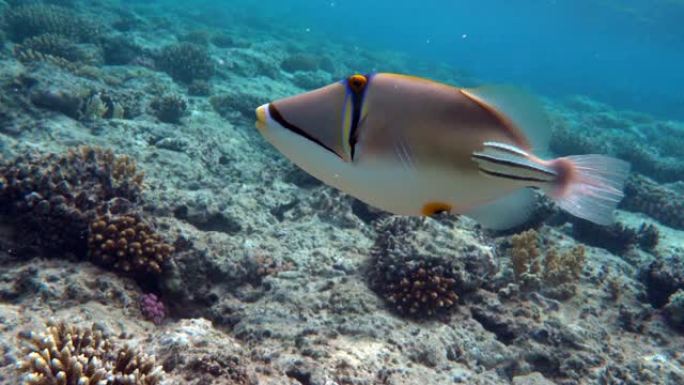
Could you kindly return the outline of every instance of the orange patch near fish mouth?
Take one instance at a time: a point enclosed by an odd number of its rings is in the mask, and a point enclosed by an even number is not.
[[[446,203],[440,202],[429,202],[424,204],[421,210],[421,213],[426,216],[431,216],[442,213],[450,213],[453,208],[452,205]]]

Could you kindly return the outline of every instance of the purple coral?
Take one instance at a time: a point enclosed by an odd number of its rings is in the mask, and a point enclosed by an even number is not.
[[[141,296],[140,301],[140,309],[145,319],[147,319],[153,322],[157,325],[161,324],[166,316],[165,307],[163,303],[156,295],[152,293],[148,293]]]

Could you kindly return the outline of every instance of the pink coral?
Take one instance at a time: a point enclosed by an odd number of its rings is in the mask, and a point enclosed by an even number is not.
[[[144,317],[158,325],[162,323],[166,315],[165,307],[162,301],[156,295],[152,293],[148,293],[141,296],[140,301],[140,309]]]

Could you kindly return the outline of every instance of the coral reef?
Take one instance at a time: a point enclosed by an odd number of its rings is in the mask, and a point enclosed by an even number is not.
[[[289,56],[282,61],[280,66],[284,70],[288,72],[307,71],[314,71],[319,69],[320,63],[320,59],[317,55],[302,53],[294,54]]]
[[[72,41],[58,34],[50,33],[36,36],[27,39],[15,48],[15,55],[21,59],[29,56],[38,54],[63,59],[70,62],[92,62],[93,60],[84,49],[79,46]],[[27,52],[32,50],[33,53]]]
[[[560,251],[557,247],[548,247],[543,257],[539,245],[540,235],[534,230],[528,230],[511,237],[511,249],[510,253],[513,270],[516,278],[528,291],[533,288],[539,289],[547,295],[560,299],[566,299],[575,294],[576,287],[585,263],[585,248],[580,244],[569,249]]]
[[[684,261],[676,256],[669,256],[671,257],[657,259],[641,267],[639,274],[639,279],[646,287],[647,301],[655,308],[662,308],[668,301],[670,296],[679,290],[684,289]]]
[[[5,181],[0,190],[0,208],[15,216],[16,225],[24,229],[20,234],[32,240],[29,244],[35,244],[47,250],[70,253],[82,258],[88,256],[98,264],[135,275],[160,273],[164,262],[174,250],[172,246],[164,242],[145,219],[136,212],[134,205],[139,201],[142,188],[143,174],[137,170],[135,162],[127,156],[117,156],[110,150],[88,147],[82,147],[62,155],[53,154],[42,156],[30,154],[16,159],[0,167],[0,174]],[[82,234],[89,234],[86,243]]]
[[[658,184],[646,177],[638,175],[632,175],[627,181],[625,187],[625,197],[621,203],[620,207],[628,210],[640,212],[648,215],[666,225],[679,229],[684,229],[684,198],[681,193],[666,187]]]
[[[144,273],[157,274],[161,273],[163,264],[173,252],[174,248],[163,240],[140,215],[129,214],[123,215],[115,215],[106,214],[97,217],[90,223],[88,241],[89,257],[98,264],[116,269],[125,273],[146,274]]]
[[[98,37],[101,29],[101,27],[81,17],[73,11],[67,8],[54,5],[38,4],[28,4],[9,8],[4,16],[4,22],[12,40],[18,42],[22,42],[27,38],[45,34],[56,34],[79,41],[92,41]]]
[[[495,272],[492,256],[485,251],[466,243],[451,232],[449,224],[442,224],[431,219],[391,217],[378,223],[379,236],[373,249],[369,278],[370,287],[387,301],[391,308],[401,314],[417,319],[422,319],[445,315],[454,309],[460,296],[476,290],[482,286],[487,278]],[[435,239],[424,239],[425,233],[434,235]]]
[[[169,74],[174,80],[184,83],[190,83],[195,80],[206,80],[212,77],[215,70],[213,61],[206,48],[196,44],[188,43],[181,43],[164,47],[155,61],[159,69]]]
[[[98,91],[92,90],[90,94],[83,98],[79,112],[80,112],[80,119],[91,119],[95,118],[112,119],[121,119],[126,117],[126,108],[120,103],[109,93],[105,91]]]
[[[233,47],[237,45],[237,43],[234,38],[230,35],[225,33],[216,33],[211,36],[210,42],[217,47],[222,48],[229,48]]]
[[[577,98],[570,101],[568,109],[553,115],[554,129],[550,147],[553,152],[561,156],[585,153],[603,153],[618,157],[630,162],[633,170],[661,182],[673,182],[684,179],[684,155],[681,151],[684,145],[684,126],[677,122],[667,121],[658,121],[649,116],[629,111],[616,111],[607,106],[586,98]]]
[[[210,97],[210,103],[214,110],[220,115],[225,118],[228,118],[236,116],[244,118],[252,119],[254,114],[254,108],[269,101],[261,96],[244,93],[239,93],[223,93]]]
[[[178,39],[179,41],[184,42],[195,44],[203,46],[207,46],[210,41],[211,35],[209,31],[204,29],[199,29],[197,30],[193,30],[182,35]]]
[[[187,107],[187,103],[181,96],[173,94],[159,96],[153,100],[150,106],[154,112],[155,116],[162,122],[176,124],[180,123],[181,118],[186,114]]]
[[[81,235],[87,230],[89,220],[103,204],[115,198],[121,198],[131,202],[137,202],[141,194],[143,174],[138,171],[133,161],[125,156],[116,156],[110,151],[89,147],[83,147],[61,155],[51,154],[46,155],[28,154],[17,158],[0,166],[0,174],[6,182],[0,191],[0,208],[14,216],[16,224],[27,231],[20,232],[31,239],[28,244],[37,244],[50,250],[73,252],[77,255],[85,255],[85,250]]]
[[[110,37],[102,39],[101,45],[103,53],[103,59],[105,64],[110,65],[126,65],[134,62],[138,58],[144,55],[144,51],[142,47],[139,46],[130,40],[118,35],[117,37]]]
[[[594,227],[561,213],[550,199],[539,199],[531,221],[508,231],[487,231],[465,216],[438,216],[427,219],[391,216],[318,181],[275,152],[253,127],[255,106],[327,84],[355,71],[373,71],[381,62],[383,70],[418,75],[468,88],[483,83],[459,68],[373,46],[351,44],[311,25],[311,30],[273,22],[276,13],[215,6],[214,2],[174,2],[42,0],[0,0],[0,32],[8,39],[0,50],[0,187],[0,384],[21,384],[38,366],[19,374],[14,365],[25,360],[15,334],[54,318],[87,328],[93,321],[112,344],[122,341],[155,357],[165,371],[162,383],[195,385],[256,384],[532,384],[684,384],[682,301],[684,286],[680,232],[671,228],[680,217],[684,158],[684,124],[616,109],[582,96],[565,103],[553,97],[543,99],[555,130],[553,148],[562,154],[607,153],[631,160],[637,173],[653,173],[648,180],[636,174],[622,208],[654,216],[619,212],[616,226]],[[136,366],[134,351],[113,348],[100,367]],[[92,38],[79,32],[83,20],[97,26]],[[70,357],[78,362],[97,363],[82,351]],[[111,147],[123,159],[107,150],[78,148],[85,144]],[[50,376],[60,359],[48,351]],[[26,339],[31,351],[41,349]]]
[[[41,333],[28,332],[19,335],[24,342],[24,351],[25,357],[17,367],[24,375],[24,384],[31,385],[92,384],[97,385],[158,385],[163,377],[163,370],[155,364],[155,359],[142,353],[137,353],[128,348],[118,348],[94,326],[89,329],[84,329],[62,323],[52,323],[47,325],[46,330]]]
[[[632,228],[620,223],[615,223],[611,225],[598,225],[585,220],[573,218],[573,237],[578,240],[592,246],[604,248],[615,254],[621,255],[634,247],[639,247],[647,251],[651,251],[657,246],[659,238],[659,230],[654,226],[643,223],[639,228]]]
[[[674,327],[684,331],[684,289],[680,289],[669,297],[668,303],[664,306],[665,313],[670,324]]]
[[[166,311],[165,307],[163,303],[156,295],[152,293],[142,295],[139,302],[140,309],[143,316],[157,325],[161,324],[166,316]]]
[[[205,80],[193,80],[188,86],[188,94],[191,96],[210,96],[212,88],[210,83]]]

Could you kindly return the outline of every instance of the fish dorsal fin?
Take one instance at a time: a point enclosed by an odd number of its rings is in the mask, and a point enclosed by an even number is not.
[[[531,146],[530,150],[534,150],[537,155],[548,152],[548,148],[551,135],[550,122],[539,100],[529,92],[517,87],[509,85],[488,85],[475,88],[464,89],[467,95],[489,106],[509,120],[511,124],[525,135]]]

